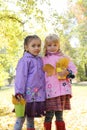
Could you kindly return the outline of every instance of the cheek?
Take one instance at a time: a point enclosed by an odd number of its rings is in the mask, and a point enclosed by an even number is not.
[[[58,45],[58,50],[60,47],[60,45]]]
[[[60,47],[61,46],[57,46],[56,49],[58,50]]]
[[[41,47],[38,47],[39,52],[41,49]]]
[[[47,47],[47,50],[50,50],[51,48],[52,47]]]
[[[41,46],[38,48],[41,49]]]

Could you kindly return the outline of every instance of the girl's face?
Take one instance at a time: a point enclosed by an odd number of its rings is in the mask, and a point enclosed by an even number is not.
[[[31,54],[37,56],[39,53],[41,49],[41,43],[39,39],[33,39],[32,41],[28,43],[25,47],[26,51],[30,52]]]
[[[57,52],[60,48],[60,47],[59,43],[49,42],[46,47],[47,52],[53,52],[51,53]]]

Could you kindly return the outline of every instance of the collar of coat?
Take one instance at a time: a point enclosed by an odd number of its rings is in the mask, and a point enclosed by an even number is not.
[[[24,52],[24,56],[27,57],[35,58],[39,58],[41,56],[36,55],[38,56],[36,56],[28,52]]]

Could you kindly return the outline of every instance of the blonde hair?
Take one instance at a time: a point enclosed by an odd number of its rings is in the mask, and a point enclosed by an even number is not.
[[[60,40],[58,36],[59,35],[53,34],[48,34],[50,35],[46,36],[44,44],[44,50],[43,48],[44,52],[43,51],[44,55],[47,55],[47,52],[46,47],[48,43],[52,42],[60,44]]]

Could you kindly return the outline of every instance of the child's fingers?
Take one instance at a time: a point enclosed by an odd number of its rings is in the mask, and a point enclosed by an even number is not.
[[[19,93],[15,95],[15,96],[20,102],[21,98],[23,98],[23,95]]]

